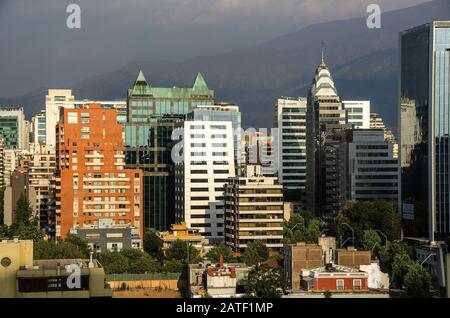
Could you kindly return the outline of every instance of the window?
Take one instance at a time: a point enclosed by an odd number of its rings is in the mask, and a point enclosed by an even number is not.
[[[353,289],[356,290],[361,290],[362,284],[360,279],[354,279],[353,282]]]
[[[78,113],[74,112],[69,112],[68,115],[68,124],[77,124],[78,120]]]
[[[210,214],[192,214],[191,217],[191,219],[208,219],[210,218]]]
[[[191,147],[199,147],[201,148],[206,147],[206,143],[191,143]]]
[[[344,290],[344,281],[343,279],[340,279],[336,280],[336,290]]]
[[[227,143],[212,143],[212,147],[214,148],[218,148],[227,147]]]
[[[222,130],[226,129],[226,125],[211,125],[211,129],[217,129]]]

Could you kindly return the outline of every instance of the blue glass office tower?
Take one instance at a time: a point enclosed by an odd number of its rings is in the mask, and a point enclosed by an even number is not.
[[[401,202],[399,203],[403,213],[406,235],[429,235],[430,241],[447,236],[450,232],[450,149],[449,145],[450,121],[450,21],[436,21],[400,33],[400,90],[399,95],[400,101],[399,114],[400,140],[400,157],[402,176]]]
[[[163,88],[151,87],[145,78],[144,74],[140,72],[132,88],[128,90],[127,107],[127,122],[124,126],[126,151],[126,169],[142,169],[144,173],[144,227],[160,230],[168,230],[175,221],[175,191],[174,164],[171,157],[172,144],[171,135],[177,121],[184,120],[186,114],[199,105],[209,105],[214,104],[214,92],[209,89],[201,74],[199,73],[192,88]]]

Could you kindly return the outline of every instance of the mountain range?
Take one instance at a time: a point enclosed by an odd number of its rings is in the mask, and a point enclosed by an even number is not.
[[[342,99],[372,100],[372,112],[378,112],[385,120],[388,125],[395,129],[397,112],[398,50],[399,32],[433,20],[450,20],[450,0],[434,0],[423,4],[399,10],[382,13],[380,29],[369,29],[366,23],[367,17],[315,24],[293,33],[282,36],[256,46],[235,50],[221,54],[200,56],[182,62],[166,61],[135,61],[109,73],[87,78],[71,87],[77,99],[125,99],[127,92],[141,69],[152,86],[192,86],[197,72],[202,72],[209,87],[215,90],[217,101],[228,101],[240,105],[243,116],[243,126],[271,127],[273,120],[273,106],[279,96],[306,96],[315,70],[320,61],[320,53],[323,45],[327,62],[331,70],[339,93]],[[44,108],[44,98],[46,94],[46,86],[24,95],[11,98],[0,98],[0,105],[22,105],[28,118]]]

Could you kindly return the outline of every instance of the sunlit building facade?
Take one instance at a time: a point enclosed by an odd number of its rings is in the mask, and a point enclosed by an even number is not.
[[[174,202],[175,192],[174,165],[171,156],[171,152],[174,142],[171,138],[176,122],[184,120],[185,116],[197,106],[214,104],[214,92],[209,89],[201,74],[199,73],[192,88],[160,88],[150,86],[142,72],[140,72],[132,87],[128,90],[127,111],[127,122],[125,126],[125,143],[127,150],[126,167],[132,169],[142,169],[144,173],[144,197],[143,206],[145,227],[160,230],[168,230],[175,221],[175,206]]]
[[[400,33],[400,50],[401,54],[400,67],[399,119],[401,151],[402,179],[401,199],[399,203],[401,207],[406,226],[406,235],[426,235],[427,231],[431,242],[438,238],[446,238],[450,230],[450,152],[449,148],[450,122],[450,21],[436,21]]]

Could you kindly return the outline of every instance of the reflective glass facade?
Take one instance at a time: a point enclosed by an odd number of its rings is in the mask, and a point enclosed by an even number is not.
[[[0,136],[3,140],[6,149],[19,149],[19,141],[20,135],[19,130],[18,117],[0,117]]]
[[[19,107],[4,107],[0,109],[0,138],[2,138],[5,149],[22,149],[24,146],[25,137],[24,134],[25,133],[24,124],[25,119],[24,117],[23,108]]]
[[[128,90],[127,111],[127,122],[124,126],[125,136],[125,144],[127,148],[126,164],[128,169],[142,169],[144,173],[144,227],[160,230],[168,230],[175,221],[175,192],[174,165],[171,158],[171,152],[173,144],[171,137],[176,122],[184,119],[185,115],[197,105],[206,105],[214,103],[214,92],[208,89],[201,75],[199,74],[192,88],[154,88],[149,86],[142,72],[140,73],[132,88]]]
[[[405,211],[409,204],[409,211],[413,206],[414,220],[409,219],[405,221],[405,235],[418,235],[422,236],[430,234],[430,239],[434,240],[434,234],[444,234],[450,232],[450,195],[449,191],[450,175],[449,129],[450,87],[449,77],[450,73],[450,22],[436,22],[405,31],[400,34],[401,61],[400,96],[400,122],[402,185],[401,205]]]

